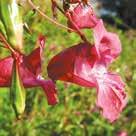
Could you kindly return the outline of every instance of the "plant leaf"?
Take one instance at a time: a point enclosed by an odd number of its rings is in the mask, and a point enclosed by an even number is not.
[[[0,18],[0,31],[6,38],[6,31],[4,25],[1,20]]]

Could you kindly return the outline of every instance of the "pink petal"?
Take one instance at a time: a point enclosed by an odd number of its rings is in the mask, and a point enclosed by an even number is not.
[[[94,83],[93,79],[88,76],[87,73],[91,68],[93,64],[95,61],[95,55],[94,57],[92,53],[91,55],[91,51],[92,47],[86,43],[82,43],[75,46],[69,48],[63,51],[54,57],[53,57],[49,63],[47,68],[49,77],[54,80],[59,80],[66,81],[78,84],[84,86],[90,87],[94,86],[93,81]]]
[[[24,64],[26,63],[21,63],[20,65],[20,69],[19,69],[21,74],[21,78],[23,82],[23,83],[26,88],[31,87],[41,86],[43,89],[45,93],[47,98],[48,104],[53,105],[57,103],[58,101],[57,96],[57,92],[55,88],[55,84],[50,80],[44,80],[43,77],[42,79],[40,75],[36,76],[38,75],[34,75],[34,73],[28,69],[28,67]]]
[[[89,5],[84,6],[83,4],[78,4],[80,5],[77,5],[74,9],[69,11],[70,16],[69,17],[68,26],[73,29],[76,29],[72,24],[70,20],[72,20],[76,26],[80,29],[87,28],[92,28],[97,25],[98,20],[95,15],[93,11],[91,6]]]
[[[11,74],[13,62],[13,58],[11,57],[6,57],[8,58],[1,59],[0,62],[0,87],[8,87],[10,85],[11,81]]]
[[[39,82],[41,85],[41,86],[43,89],[47,98],[47,100],[49,105],[54,105],[58,103],[57,93],[57,89],[56,91],[55,84],[51,81],[53,80],[39,80]]]
[[[122,131],[118,133],[117,136],[128,136],[128,135],[126,131]]]
[[[39,47],[37,48],[33,51],[32,52],[31,54],[25,57],[24,56],[24,61],[27,66],[31,72],[32,72],[36,75],[40,74],[41,72],[41,68],[42,54],[45,43],[45,37],[43,36],[39,36],[38,41],[37,39],[37,43]]]
[[[1,60],[0,61],[0,70],[1,68],[0,75],[0,87],[6,87],[10,86],[11,82],[12,70],[13,64],[13,60],[15,60],[11,57],[6,57],[8,58],[5,58]],[[26,61],[24,64],[24,60],[20,65],[19,69],[21,74],[21,78],[23,81],[23,85],[24,83],[25,87],[30,87],[37,86],[37,81],[36,79],[37,77],[33,71],[30,71],[28,67],[27,68],[28,65],[32,67],[30,63],[29,65],[28,62],[26,66]],[[21,57],[25,58],[24,56]]]
[[[102,112],[103,116],[109,120],[111,122],[115,121],[118,117],[119,117],[120,113],[125,106],[126,104],[126,95],[124,91],[124,84],[120,77],[118,75],[114,74],[111,74],[109,73],[104,75],[104,79],[97,79],[98,84],[97,89],[98,93],[97,100],[97,105],[102,108]]]
[[[40,75],[36,76],[33,72],[29,70],[25,64],[26,63],[21,63],[20,65],[20,69],[19,69],[21,74],[21,78],[25,87],[27,88],[30,87],[34,87],[41,86],[43,89],[45,93],[47,98],[48,104],[53,105],[57,103],[58,101],[57,96],[57,92],[55,88],[55,84],[50,80],[47,80],[47,81],[42,78],[41,77]]]
[[[101,19],[94,28],[94,33],[95,45],[98,57],[100,58],[101,57],[105,63],[109,64],[110,63],[120,54],[121,50],[121,43],[118,36],[116,34],[109,32],[107,32],[105,28],[102,20]]]
[[[28,87],[34,87],[39,85],[39,83],[37,81],[37,75],[34,74],[32,70],[31,72],[30,70],[27,66],[30,65],[31,67],[31,65],[27,63],[27,64],[26,66],[26,62],[24,63],[23,61],[20,65],[19,69],[21,76],[21,78],[25,87],[27,88]]]
[[[34,71],[30,71],[27,66],[28,65],[32,66],[30,64],[24,65],[27,63],[22,63],[20,67],[21,79],[22,77],[23,82],[25,87],[30,87],[41,86],[43,89],[47,98],[48,103],[49,105],[53,105],[57,103],[58,101],[57,95],[57,91],[55,87],[55,84],[50,80],[44,80],[43,77],[42,79],[40,75],[36,75],[32,72]]]
[[[13,66],[13,59],[12,57],[9,57],[5,58],[1,60],[0,61],[0,70],[1,68],[0,75],[0,87],[9,87],[11,84],[12,68]],[[23,61],[20,65],[19,70],[21,74],[21,78],[25,87],[30,87],[37,86],[37,82],[36,77],[33,72],[29,71],[28,67],[26,66],[24,62]]]

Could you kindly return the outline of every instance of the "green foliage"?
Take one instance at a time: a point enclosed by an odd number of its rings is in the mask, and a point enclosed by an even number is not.
[[[58,91],[59,97],[59,103],[55,106],[48,106],[47,103],[46,98],[40,88],[27,89],[26,100],[26,110],[22,119],[18,120],[16,118],[10,102],[9,95],[9,90],[3,87],[0,91],[0,110],[1,108],[0,117],[0,136],[115,136],[118,132],[123,131],[127,131],[129,136],[135,136],[136,132],[136,90],[136,38],[136,30],[130,30],[126,32],[116,29],[116,27],[108,25],[108,28],[110,31],[118,33],[121,39],[122,45],[123,50],[120,57],[115,61],[109,69],[113,70],[120,73],[126,83],[126,90],[129,96],[128,101],[128,105],[124,110],[120,117],[115,123],[111,124],[107,121],[100,115],[99,110],[95,105],[96,97],[96,90],[88,88],[80,87],[76,85],[62,82],[57,82]],[[28,15],[25,13],[32,14],[29,12],[24,13],[24,18],[30,29],[32,33],[24,32],[24,45],[26,54],[30,52],[34,47],[36,39],[39,33],[42,33],[47,36],[47,40],[44,52],[43,74],[46,79],[47,77],[46,67],[50,58],[65,48],[73,45],[79,42],[80,38],[75,34],[69,33],[65,30],[60,29],[52,25],[37,14],[36,12],[34,16]],[[46,13],[50,10],[47,4],[41,6]],[[8,53],[3,49],[0,48],[2,57]],[[61,15],[59,21],[66,24],[66,20]],[[85,31],[90,39],[92,40],[91,31]]]

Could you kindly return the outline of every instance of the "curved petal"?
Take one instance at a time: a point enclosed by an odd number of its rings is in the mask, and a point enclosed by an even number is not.
[[[11,57],[6,57],[8,58],[1,59],[0,62],[0,87],[6,87],[10,86],[11,82],[11,77],[13,62],[13,58]]]
[[[34,71],[30,71],[26,64],[27,63],[22,62],[24,63],[21,63],[19,69],[22,81],[23,81],[23,86],[24,84],[25,88],[30,87],[34,87],[39,85],[39,83],[37,81],[37,76],[32,72]]]
[[[57,103],[58,101],[57,96],[57,92],[55,86],[55,84],[50,80],[44,80],[44,79],[39,76],[41,75],[35,76],[33,72],[29,70],[25,64],[26,63],[21,63],[19,69],[21,74],[21,78],[23,82],[23,84],[25,87],[26,88],[31,87],[35,87],[39,86],[42,87],[45,93],[47,98],[48,104],[53,105]]]
[[[128,136],[128,133],[125,131],[121,131],[116,135],[119,136]]]
[[[118,36],[116,34],[109,32],[107,32],[105,28],[102,20],[100,20],[94,28],[93,31],[94,29],[94,33],[95,45],[98,57],[104,59],[101,61],[103,61],[107,64],[111,63],[120,53],[121,51],[121,43]]]
[[[95,58],[91,52],[92,47],[86,43],[82,43],[75,46],[69,48],[64,51],[53,57],[49,63],[47,68],[49,77],[54,80],[59,80],[66,81],[78,84],[83,86],[90,87],[94,86],[93,82],[94,82],[89,72],[90,71],[92,66],[95,61]]]
[[[9,56],[10,57],[5,58],[1,60],[0,61],[0,70],[1,68],[0,75],[0,87],[9,87],[11,84],[12,68],[13,66],[13,60],[14,60],[13,58]],[[25,64],[27,63],[22,62],[20,65],[19,69],[21,77],[22,80],[25,87],[30,87],[37,86],[36,75],[34,75],[34,73],[30,71],[26,65]]]
[[[32,52],[30,55],[24,57],[24,62],[27,66],[31,72],[32,72],[36,75],[39,75],[41,73],[41,69],[42,55],[43,50],[45,43],[45,37],[43,36],[39,36],[38,41],[37,39],[37,43],[39,47],[37,48],[33,51]]]
[[[102,108],[102,112],[103,116],[109,120],[111,122],[112,122],[118,118],[120,113],[125,106],[126,104],[126,93],[124,91],[124,84],[120,77],[118,75],[114,74],[111,74],[109,73],[104,75],[104,79],[100,80],[97,80],[98,84],[97,89],[97,105]]]
[[[58,103],[57,91],[55,87],[55,85],[52,80],[39,80],[38,79],[39,83],[43,89],[47,98],[48,104],[50,105],[54,105]]]
[[[84,6],[83,4],[79,4],[72,10],[68,11],[70,15],[68,23],[68,26],[73,29],[77,29],[72,25],[70,20],[72,20],[76,25],[79,29],[88,28],[92,28],[97,24],[98,20],[95,15],[93,11],[91,6],[89,5]]]

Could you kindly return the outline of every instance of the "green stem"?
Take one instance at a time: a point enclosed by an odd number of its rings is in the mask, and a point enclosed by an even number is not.
[[[5,37],[0,33],[0,42],[3,43],[4,46],[3,47],[8,49],[12,52],[10,53],[15,53],[15,51],[10,45],[7,41]]]
[[[52,19],[45,14],[38,8],[37,7],[31,0],[28,0],[29,5],[34,9],[42,16],[53,24],[62,28],[66,29],[70,31],[74,32],[76,31],[72,29],[63,25]]]

